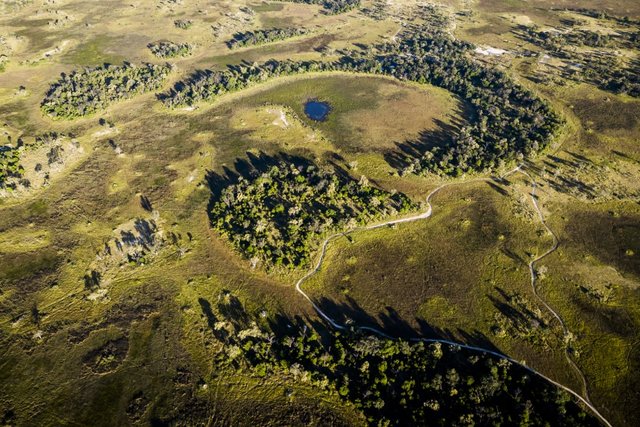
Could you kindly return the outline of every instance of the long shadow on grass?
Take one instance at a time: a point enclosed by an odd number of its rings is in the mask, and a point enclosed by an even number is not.
[[[299,156],[290,155],[285,153],[280,153],[276,155],[271,155],[261,152],[257,155],[247,151],[247,158],[243,159],[239,158],[234,161],[233,169],[223,165],[223,170],[220,172],[209,170],[206,174],[205,179],[211,192],[210,200],[206,211],[210,213],[214,203],[220,199],[221,194],[224,189],[239,182],[240,179],[250,180],[266,172],[274,166],[291,163],[301,166],[309,166],[313,163],[307,159]]]
[[[466,331],[460,328],[451,329],[438,327],[431,324],[423,318],[415,318],[413,324],[403,317],[392,307],[388,306],[376,315],[371,314],[363,308],[352,298],[347,296],[347,302],[337,302],[324,296],[315,301],[322,311],[338,323],[356,329],[363,327],[374,328],[390,336],[405,339],[418,339],[423,338],[448,340],[480,347],[497,352],[501,352],[499,348],[494,345],[488,337],[478,330]]]
[[[249,366],[254,374],[261,376],[284,372],[286,376],[278,375],[278,379],[289,377],[294,381],[327,386],[337,391],[344,400],[356,403],[365,402],[361,407],[365,415],[373,419],[384,417],[390,419],[394,425],[409,425],[424,424],[430,415],[423,412],[424,402],[431,398],[449,406],[438,409],[443,419],[459,420],[461,410],[470,410],[465,396],[477,396],[487,390],[491,392],[473,405],[481,410],[477,414],[513,411],[512,419],[518,419],[525,402],[529,407],[534,398],[539,408],[533,411],[544,411],[547,419],[554,419],[566,413],[565,402],[561,402],[557,412],[554,406],[554,387],[516,365],[502,364],[493,356],[449,346],[410,346],[397,343],[393,344],[383,339],[367,336],[367,331],[356,329],[332,333],[325,324],[296,316],[277,315],[273,316],[247,312],[238,300],[224,293],[218,297],[219,305],[211,310],[203,306],[204,315],[209,317],[208,311],[221,319],[221,323],[238,322],[245,327],[230,337],[228,349],[216,360],[244,368]],[[405,384],[421,384],[415,390],[419,394],[399,411],[397,401],[406,402],[403,392]],[[472,333],[464,338],[487,349],[493,348],[485,337]],[[385,321],[403,329],[405,322],[392,311],[387,311]],[[443,388],[441,384],[456,384],[456,390],[460,390],[462,399],[451,399],[449,386]],[[379,399],[387,405],[377,407],[365,404],[372,399]],[[567,407],[576,413],[567,419],[572,420],[581,415],[577,406]],[[597,425],[596,419],[588,419],[580,425]],[[561,422],[565,425],[576,425],[576,422]],[[451,425],[450,421],[436,424]],[[348,306],[340,309],[358,309]],[[229,315],[222,313],[223,308]]]
[[[436,147],[447,147],[453,144],[455,140],[455,136],[463,123],[456,121],[448,123],[436,119],[434,129],[429,129],[421,131],[417,138],[401,142],[395,142],[396,148],[384,154],[384,158],[389,165],[395,169],[401,171],[413,164],[416,159],[421,159],[425,153]]]
[[[304,157],[280,152],[274,155],[267,154],[263,152],[256,154],[247,151],[245,159],[239,158],[236,159],[232,168],[225,166],[221,172],[208,170],[205,179],[212,194],[206,211],[210,213],[214,204],[219,201],[223,190],[231,185],[238,183],[240,179],[251,180],[268,171],[275,166],[281,167],[283,165],[293,164],[299,167],[317,166],[314,162]],[[344,160],[339,155],[335,154],[328,159],[328,163],[331,168],[332,173],[345,182],[353,179],[349,174],[339,163]],[[210,220],[213,221],[210,215]]]
[[[280,313],[270,316],[263,316],[264,312],[248,312],[239,299],[226,290],[219,295],[217,304],[213,305],[203,298],[198,299],[201,309],[213,336],[228,345],[242,345],[237,337],[252,336],[256,328],[270,335],[269,341],[294,346],[294,341],[286,342],[293,337],[317,335],[325,348],[330,349],[334,343],[333,328],[325,322],[309,317],[291,316]],[[411,325],[390,307],[376,317],[370,315],[351,299],[348,303],[338,303],[323,297],[320,303],[336,321],[343,324],[353,333],[361,332],[367,335],[382,337],[361,327],[372,327],[384,332],[388,336],[408,340],[423,338],[450,340],[480,347],[497,352],[501,352],[485,335],[476,330],[470,332],[459,329],[455,331],[434,327],[422,319],[418,319],[418,328]],[[330,369],[315,365],[314,369],[327,376],[335,375]],[[232,325],[233,331],[219,325],[224,323]],[[259,360],[249,360],[250,363],[259,363]]]

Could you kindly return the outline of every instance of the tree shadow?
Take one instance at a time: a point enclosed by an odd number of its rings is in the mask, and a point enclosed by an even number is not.
[[[457,120],[452,120],[449,124],[439,119],[434,119],[434,128],[421,131],[416,138],[400,142],[395,142],[395,148],[384,153],[385,161],[393,168],[400,171],[406,168],[417,160],[421,159],[426,153],[437,147],[448,147],[453,144],[460,128],[464,122]]]
[[[501,354],[501,350],[485,334],[477,329],[467,331],[460,328],[453,330],[432,325],[426,319],[416,317],[413,325],[392,307],[388,306],[376,315],[371,314],[350,297],[344,302],[338,302],[325,297],[321,297],[314,301],[319,308],[338,324],[343,325],[348,329],[381,336],[409,340],[431,339],[452,341],[467,345],[481,347]],[[378,331],[383,334],[377,334],[373,331]]]
[[[318,167],[313,161],[305,157],[282,152],[271,155],[261,151],[257,154],[250,152],[246,152],[246,158],[238,158],[235,160],[232,168],[225,166],[222,167],[222,171],[218,172],[212,170],[208,170],[205,176],[205,180],[211,193],[207,211],[211,212],[213,205],[220,199],[223,190],[231,185],[237,184],[242,179],[247,180],[251,180],[268,171],[273,167],[280,167],[290,165],[294,165],[299,168]],[[331,166],[332,173],[343,181],[351,180],[353,179],[349,173],[339,162],[345,161],[339,154],[334,153],[327,160],[328,165]]]

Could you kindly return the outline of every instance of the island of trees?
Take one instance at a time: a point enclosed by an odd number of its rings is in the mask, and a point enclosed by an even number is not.
[[[61,78],[51,86],[41,104],[41,108],[44,113],[54,118],[61,118],[70,119],[87,115],[105,108],[114,102],[132,97],[136,94],[159,89],[161,85],[172,69],[169,64],[157,65],[147,63],[140,66],[126,63],[120,66],[109,65],[77,71],[67,74],[62,74]]]
[[[274,28],[238,33],[234,34],[233,38],[226,42],[227,46],[231,49],[253,46],[279,41],[298,36],[303,35],[308,33],[308,30],[304,28]]]
[[[308,265],[310,253],[319,236],[330,232],[365,224],[374,219],[405,212],[415,207],[411,201],[401,193],[389,193],[373,186],[363,177],[359,180],[350,177],[346,172],[319,168],[312,164],[282,163],[271,167],[268,171],[248,179],[240,178],[238,182],[227,186],[213,198],[210,212],[213,227],[223,235],[227,236],[236,248],[254,263],[262,262],[269,266],[282,266],[293,268]]]
[[[160,58],[166,58],[185,57],[191,55],[193,48],[192,44],[186,43],[176,43],[169,41],[159,41],[157,42],[151,43],[147,46],[154,55]]]
[[[33,140],[26,142],[20,137],[14,145],[8,145],[0,146],[0,196],[10,194],[16,191],[32,188],[33,184],[32,179],[37,179],[42,186],[49,181],[49,173],[52,166],[58,166],[63,165],[66,157],[62,142],[67,140],[71,136],[52,132],[48,132],[36,136]],[[32,170],[25,170],[25,164],[32,164]],[[78,146],[77,142],[71,137],[74,147]],[[25,162],[27,157],[30,161]]]
[[[344,13],[359,7],[361,3],[361,0],[281,0],[287,2],[310,4],[321,5],[325,11],[329,14],[337,14]]]

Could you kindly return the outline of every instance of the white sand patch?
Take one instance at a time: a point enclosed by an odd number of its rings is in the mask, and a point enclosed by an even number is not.
[[[196,178],[198,174],[198,169],[193,169],[187,178],[187,182],[189,183],[192,183]]]
[[[86,297],[88,301],[96,301],[105,299],[107,295],[108,291],[108,290],[104,288],[100,288]]]
[[[290,124],[287,119],[286,113],[284,110],[280,109],[270,109],[266,111],[271,114],[275,114],[278,116],[272,123],[273,125],[278,126],[283,128],[287,128],[291,125]]]
[[[547,64],[551,61],[552,57],[547,54],[543,54],[540,58],[538,62],[541,64]]]
[[[48,58],[52,56],[60,53],[69,45],[70,41],[68,40],[64,40],[60,45],[43,53],[43,57]]]
[[[112,129],[111,127],[106,129],[94,132],[92,136],[96,138],[111,135],[118,133],[118,129],[114,127]]]
[[[509,52],[505,50],[488,46],[485,47],[479,46],[475,49],[475,52],[482,55],[491,56],[500,56],[505,54]]]

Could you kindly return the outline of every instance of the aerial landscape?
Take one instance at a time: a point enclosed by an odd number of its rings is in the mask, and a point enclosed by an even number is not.
[[[637,426],[640,419],[640,1],[630,0],[135,0],[0,0],[0,426]]]

